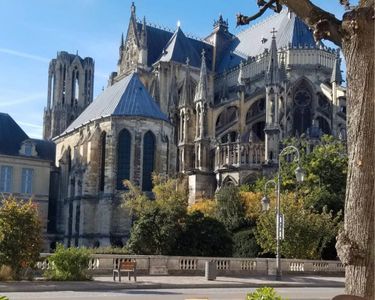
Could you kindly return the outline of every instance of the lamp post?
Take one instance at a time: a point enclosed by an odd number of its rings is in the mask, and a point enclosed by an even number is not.
[[[284,155],[290,153],[290,150],[298,155],[296,157],[294,160],[299,164],[295,171],[295,174],[297,182],[303,182],[305,174],[303,169],[300,166],[300,154],[298,149],[294,146],[287,146],[280,152],[278,162],[278,168],[277,181],[271,180],[267,181],[265,185],[265,194],[261,201],[263,210],[268,210],[270,201],[267,196],[267,186],[271,183],[275,185],[276,189],[277,200],[276,207],[276,280],[281,280],[281,273],[280,250],[280,244],[282,227],[284,222],[282,217],[280,213],[281,209],[280,191],[281,173],[280,174],[281,168],[281,162],[280,158]]]

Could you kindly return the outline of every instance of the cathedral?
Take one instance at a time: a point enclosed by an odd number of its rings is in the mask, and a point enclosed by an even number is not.
[[[282,140],[289,137],[306,136],[312,144],[317,143],[322,134],[329,134],[346,139],[346,108],[345,89],[342,84],[339,52],[315,42],[309,29],[294,13],[284,10],[235,35],[229,31],[228,22],[221,16],[214,22],[212,32],[202,40],[187,36],[179,25],[173,32],[148,24],[145,18],[137,20],[136,7],[132,3],[129,23],[126,34],[121,37],[117,70],[110,75],[107,88],[93,101],[94,61],[90,58],[83,58],[62,51],[49,65],[48,99],[44,117],[44,138],[53,140],[56,145],[56,164],[59,171],[58,194],[51,217],[55,225],[56,239],[72,246],[123,246],[129,236],[132,219],[122,206],[122,195],[127,192],[122,180],[131,180],[146,193],[152,193],[152,172],[172,176],[183,173],[187,179],[190,204],[204,197],[211,197],[223,186],[229,184],[239,185],[252,182],[276,167]]]

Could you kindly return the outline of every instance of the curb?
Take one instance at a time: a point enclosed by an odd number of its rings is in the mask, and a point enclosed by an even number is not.
[[[266,283],[268,282],[260,283],[226,283],[210,284],[206,283],[190,284],[148,283],[108,283],[95,281],[81,282],[12,282],[0,283],[0,289],[1,293],[22,292],[45,292],[68,291],[104,291],[113,290],[136,289],[181,289],[204,288],[253,288],[266,286],[273,287],[303,288],[306,287],[345,287],[344,283],[339,282],[335,283],[304,283],[278,282]]]

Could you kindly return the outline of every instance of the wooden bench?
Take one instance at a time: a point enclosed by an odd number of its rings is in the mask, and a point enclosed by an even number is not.
[[[116,274],[118,277],[120,283],[121,281],[121,272],[127,272],[128,274],[128,280],[131,280],[131,273],[133,273],[134,281],[136,281],[136,262],[134,261],[121,261],[118,263],[118,267],[113,269],[113,280],[116,281]]]

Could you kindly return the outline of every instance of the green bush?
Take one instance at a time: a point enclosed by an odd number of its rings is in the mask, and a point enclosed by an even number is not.
[[[45,276],[49,279],[54,280],[71,281],[86,280],[91,279],[87,273],[89,260],[91,252],[85,248],[77,248],[73,247],[69,248],[64,248],[63,244],[58,244],[55,252],[47,259],[49,260],[50,268],[45,272]]]
[[[9,300],[9,298],[5,296],[0,296],[0,300]]]
[[[41,225],[36,204],[31,201],[21,201],[11,196],[2,200],[0,204],[0,266],[5,265],[10,267],[12,273],[11,278],[17,280],[23,278],[30,269],[34,267],[39,258],[40,250],[41,252],[42,236]]]
[[[274,289],[269,287],[262,287],[264,288],[260,288],[256,289],[253,293],[248,293],[246,299],[247,300],[284,300],[278,295],[277,295]]]
[[[249,258],[258,257],[259,252],[261,252],[261,249],[257,243],[254,233],[254,229],[248,229],[237,232],[233,236],[233,257],[245,257]]]

